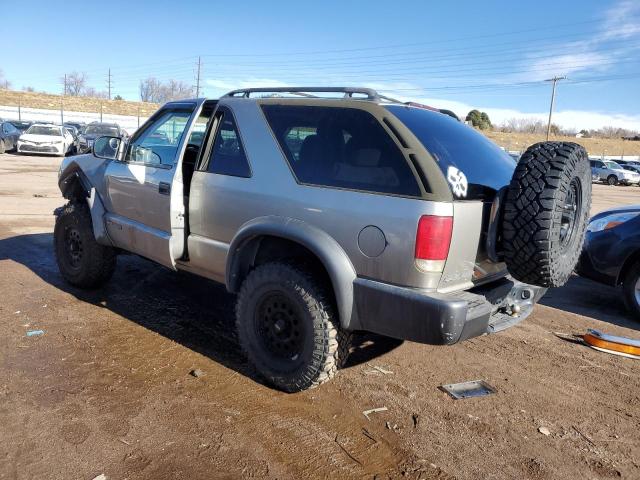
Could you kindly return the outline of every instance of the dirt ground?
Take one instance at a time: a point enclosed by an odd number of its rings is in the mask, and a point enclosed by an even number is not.
[[[587,327],[638,338],[640,324],[627,317],[617,291],[576,277],[561,289],[549,292],[528,320],[500,334],[482,337],[450,347],[429,346],[374,336],[359,336],[348,365],[331,383],[304,393],[288,395],[267,388],[251,373],[238,349],[233,324],[233,298],[220,286],[193,276],[175,273],[133,256],[120,256],[117,273],[105,289],[88,293],[67,286],[59,275],[52,254],[53,209],[63,203],[56,186],[57,158],[0,155],[0,413],[0,479],[92,479],[103,472],[109,479],[245,478],[296,479],[329,478],[511,479],[640,478],[640,362],[613,356],[558,338],[553,332],[584,333]],[[442,384],[484,378],[498,393],[477,399],[454,401],[437,388]],[[640,188],[594,186],[594,212],[622,203],[640,203]],[[362,411],[381,407],[388,409],[365,418]],[[42,335],[26,336],[32,330],[44,330]],[[200,369],[204,376],[189,375],[193,369]],[[546,426],[549,436],[538,432]]]

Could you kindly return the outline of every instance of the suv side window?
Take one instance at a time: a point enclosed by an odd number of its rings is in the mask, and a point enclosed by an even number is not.
[[[299,183],[405,196],[420,196],[421,192],[413,172],[403,154],[376,118],[366,111],[354,108],[288,105],[263,105],[262,107],[268,122],[286,157]]]
[[[247,178],[251,177],[251,171],[233,115],[229,109],[224,107],[220,107],[216,116],[219,120],[214,143],[208,161],[207,171],[211,173]]]
[[[129,162],[151,164],[157,164],[167,166],[173,166],[175,160],[177,149],[192,112],[187,110],[170,110],[161,115],[157,120],[148,127],[128,146],[124,161]]]

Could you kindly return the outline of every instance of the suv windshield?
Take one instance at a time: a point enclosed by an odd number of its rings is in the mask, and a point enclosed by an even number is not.
[[[409,128],[434,158],[446,178],[453,172],[462,172],[466,177],[468,184],[465,200],[492,199],[496,191],[510,183],[516,164],[509,155],[492,142],[472,128],[444,114],[414,107],[395,105],[390,105],[385,107]]]
[[[42,135],[57,136],[61,136],[61,132],[59,128],[55,127],[39,126],[32,126],[27,130],[26,134]]]
[[[114,127],[104,126],[87,126],[83,133],[91,135],[93,134],[97,135],[118,136],[119,134],[118,129]]]

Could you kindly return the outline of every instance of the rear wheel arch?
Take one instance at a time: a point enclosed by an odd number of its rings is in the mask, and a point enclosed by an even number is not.
[[[358,324],[353,306],[353,282],[357,275],[347,255],[337,241],[325,232],[302,221],[283,217],[263,217],[251,221],[241,227],[230,245],[226,271],[226,283],[228,291],[237,293],[249,272],[254,268],[262,264],[277,260],[288,260],[303,264],[315,274],[326,279],[331,288],[342,327],[348,330],[358,330]]]

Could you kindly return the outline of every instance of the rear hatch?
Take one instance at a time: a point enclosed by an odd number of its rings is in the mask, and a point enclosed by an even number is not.
[[[507,274],[506,265],[497,260],[492,248],[493,243],[499,234],[499,229],[495,228],[499,221],[497,208],[501,197],[509,184],[516,166],[514,159],[479,132],[447,115],[425,109],[401,105],[387,105],[387,110],[400,120],[419,140],[434,159],[450,187],[454,201],[454,216],[452,237],[449,252],[440,282],[439,290],[444,291],[464,289],[502,277]]]

